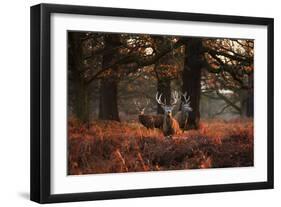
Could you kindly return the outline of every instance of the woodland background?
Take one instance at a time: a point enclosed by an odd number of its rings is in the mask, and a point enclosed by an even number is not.
[[[143,34],[125,34],[82,32],[70,31],[68,35],[68,160],[68,174],[78,174],[165,170],[253,166],[253,107],[254,41],[220,38],[211,38],[162,36]],[[155,99],[155,93],[160,93],[165,104],[170,105],[172,101],[171,95],[174,90],[189,97],[192,110],[188,114],[186,132],[182,133],[171,140],[166,140],[162,132],[167,135],[163,126],[159,130],[147,129],[138,114],[134,101],[146,102],[145,114],[163,114],[163,110]],[[176,107],[174,111],[178,111],[182,107]]]
[[[118,121],[131,119],[130,115],[138,113],[133,103],[133,99],[149,100],[150,105],[146,107],[146,113],[163,113],[162,108],[155,102],[155,95],[157,91],[163,94],[163,98],[170,104],[172,90],[186,93],[190,98],[191,106],[193,110],[190,114],[189,121],[191,128],[198,128],[200,117],[209,118],[220,118],[229,119],[235,117],[253,117],[253,79],[254,67],[253,63],[254,53],[254,41],[217,38],[208,38],[164,36],[141,34],[118,34],[87,32],[77,32],[73,31],[68,33],[68,90],[69,116],[73,116],[84,123],[94,119],[109,120],[114,120]]]

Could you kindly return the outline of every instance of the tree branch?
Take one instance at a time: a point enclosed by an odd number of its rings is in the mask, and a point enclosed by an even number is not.
[[[106,71],[113,68],[118,65],[123,64],[135,63],[136,64],[136,68],[138,68],[151,65],[153,64],[161,58],[173,50],[178,48],[184,44],[184,43],[181,39],[178,41],[173,45],[165,45],[163,49],[159,53],[155,53],[154,55],[155,56],[142,58],[138,55],[132,54],[121,58],[116,61],[110,65],[105,68],[103,68],[94,75],[89,79],[88,79],[87,83],[89,83],[95,79],[101,78],[100,77],[100,75]]]
[[[241,112],[241,111],[240,107],[239,107],[233,103],[232,104],[232,100],[231,102],[227,97],[223,95],[217,90],[216,91],[217,96],[224,100],[227,104],[231,105],[233,108],[239,112]]]
[[[253,58],[239,55],[240,56],[236,55],[236,56],[229,54],[225,52],[214,50],[210,48],[205,48],[205,51],[209,53],[210,55],[214,56],[218,55],[226,57],[230,59],[235,60],[241,62],[247,63],[248,64],[252,64],[253,62]]]

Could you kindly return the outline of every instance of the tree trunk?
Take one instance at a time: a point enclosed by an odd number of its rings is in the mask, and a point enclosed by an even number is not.
[[[247,79],[246,81],[245,79],[246,84],[248,85],[249,89],[245,90],[241,90],[240,95],[240,96],[241,114],[239,114],[243,117],[253,117],[254,109],[254,102],[253,85],[253,74],[250,74]]]
[[[106,120],[113,120],[120,121],[118,109],[118,98],[117,93],[118,87],[118,83],[117,68],[111,68],[108,74],[103,77],[100,82],[100,89],[99,112],[99,119]],[[107,68],[118,54],[118,53],[114,52],[114,48],[118,46],[120,43],[119,37],[114,34],[106,34],[104,38],[105,42],[105,51],[109,51],[103,56],[102,67],[103,68]]]
[[[182,91],[183,93],[187,92],[187,96],[190,96],[190,100],[192,111],[189,115],[188,120],[188,129],[197,129],[199,125],[200,115],[200,105],[201,85],[201,81],[202,59],[202,40],[199,38],[186,38],[185,51],[185,56],[183,76],[182,78],[183,84]]]
[[[74,113],[76,118],[77,118],[83,123],[89,123],[89,101],[89,94],[88,85],[83,82],[83,81],[78,79],[75,83],[75,92],[74,97],[75,95],[73,110]]]
[[[100,83],[100,93],[99,112],[99,119],[104,120],[113,120],[120,121],[119,117],[117,99],[117,81],[113,79],[102,79]]]
[[[81,40],[84,34],[79,32],[70,32],[68,38],[69,38],[68,57],[68,76],[69,74],[68,81],[68,104],[71,105],[72,103],[73,110],[72,110],[75,117],[79,119],[83,123],[89,123],[89,92],[88,85],[85,81],[82,74],[84,70],[83,59],[83,49],[81,44]],[[74,86],[73,88],[72,83]]]
[[[162,95],[161,100],[165,103],[166,100],[166,104],[170,105],[171,93],[171,88],[170,86],[171,80],[167,78],[161,78],[163,79],[159,79],[157,85],[158,83],[157,88],[157,90],[160,96],[161,93]],[[157,113],[160,114],[164,114],[164,112],[161,106],[158,103],[157,109]]]
[[[253,78],[254,74],[252,72],[248,77],[249,88],[251,89],[248,90],[247,105],[247,117],[253,117],[254,115],[254,76]]]

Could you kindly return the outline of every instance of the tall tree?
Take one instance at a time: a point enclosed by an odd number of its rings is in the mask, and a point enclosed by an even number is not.
[[[72,91],[73,97],[72,95],[73,100],[68,100],[68,101],[73,103],[73,112],[76,118],[85,123],[89,120],[89,96],[88,85],[84,77],[85,66],[83,63],[84,59],[83,46],[82,42],[84,37],[85,37],[85,33],[75,32],[69,32],[68,35],[69,42],[68,53],[69,54],[68,59],[68,74],[69,78],[68,85],[68,94]],[[68,96],[69,99],[72,97]],[[74,87],[71,85],[74,84]]]
[[[192,111],[188,118],[188,125],[189,129],[197,129],[199,125],[200,115],[200,110],[199,105],[200,107],[201,84],[201,73],[203,65],[203,61],[202,60],[203,56],[202,39],[200,38],[184,38],[185,42],[185,55],[184,68],[182,78],[183,83],[182,88],[183,93],[187,92],[187,95],[190,96],[190,99]]]
[[[107,53],[103,55],[102,68],[109,68],[106,74],[101,78],[100,83],[100,100],[99,105],[100,103],[99,112],[99,118],[103,120],[113,120],[120,121],[118,110],[117,90],[118,88],[118,70],[117,72],[118,67],[116,66],[111,66],[113,61],[118,55],[118,53],[113,49],[120,46],[120,40],[119,35],[113,34],[107,34],[104,36],[105,46],[105,51],[109,51]]]

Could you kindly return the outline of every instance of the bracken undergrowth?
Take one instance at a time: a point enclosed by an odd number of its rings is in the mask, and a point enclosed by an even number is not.
[[[137,122],[94,121],[86,126],[80,123],[72,117],[68,122],[68,175],[103,173],[135,172],[142,171],[178,170],[189,169],[212,168],[237,167],[242,167],[253,166],[254,155],[253,152],[253,123],[252,119],[238,119],[229,121],[219,120],[202,120],[199,129],[186,131],[179,135],[169,138],[165,137],[160,129],[147,129]]]

